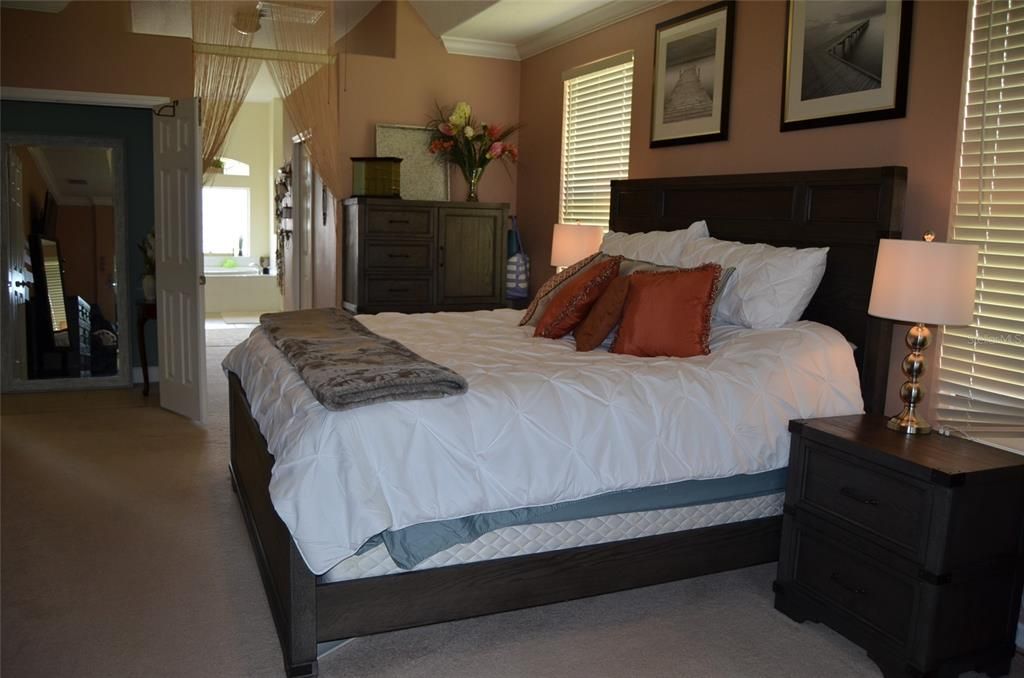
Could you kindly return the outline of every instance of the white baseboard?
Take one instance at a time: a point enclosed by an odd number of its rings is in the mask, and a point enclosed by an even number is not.
[[[143,376],[141,367],[132,367],[132,380],[133,384],[143,384]],[[150,365],[148,369],[149,374],[150,384],[159,383],[159,376],[160,372],[158,367]]]

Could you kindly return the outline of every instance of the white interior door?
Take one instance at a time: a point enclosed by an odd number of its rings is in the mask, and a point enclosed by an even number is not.
[[[203,282],[201,182],[201,130],[199,126],[199,101],[192,99],[154,109],[154,171],[158,348],[160,375],[160,401],[162,407],[201,422],[206,418],[206,371]]]

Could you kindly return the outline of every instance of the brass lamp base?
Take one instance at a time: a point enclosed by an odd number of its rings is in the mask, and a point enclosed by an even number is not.
[[[923,352],[930,343],[931,334],[929,329],[922,324],[916,324],[907,331],[906,344],[912,351],[902,360],[901,369],[908,380],[901,385],[900,395],[905,407],[900,414],[888,420],[887,429],[910,435],[921,435],[930,433],[933,429],[924,419],[917,414],[917,408],[923,399],[924,391],[919,380],[924,371],[925,361]]]
[[[891,430],[910,435],[927,434],[932,431],[932,427],[923,419],[917,416],[915,412],[908,408],[906,408],[899,414],[889,419],[886,426]]]

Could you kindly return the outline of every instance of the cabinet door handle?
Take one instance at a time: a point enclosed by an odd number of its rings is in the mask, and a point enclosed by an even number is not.
[[[389,258],[396,259],[406,259],[410,258],[410,254],[402,254],[390,253],[387,255]]]
[[[845,497],[859,503],[870,506],[876,506],[880,503],[875,499],[871,497],[864,497],[854,490],[846,486],[842,486],[839,491],[840,494]]]
[[[852,585],[844,581],[840,576],[838,572],[832,571],[830,579],[833,582],[841,588],[851,593],[858,595],[866,595],[866,590]]]
[[[438,266],[442,268],[445,266],[445,250],[444,246],[439,246],[439,259]]]

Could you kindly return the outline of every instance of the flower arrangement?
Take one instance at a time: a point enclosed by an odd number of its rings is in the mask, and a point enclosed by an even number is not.
[[[519,125],[492,125],[474,120],[470,105],[460,101],[447,112],[438,106],[437,115],[427,126],[432,133],[429,151],[441,161],[457,166],[469,185],[468,202],[478,201],[478,184],[485,168],[491,161],[499,159],[506,163],[514,163],[518,158],[518,149],[515,144],[509,143],[505,140],[519,129]]]

